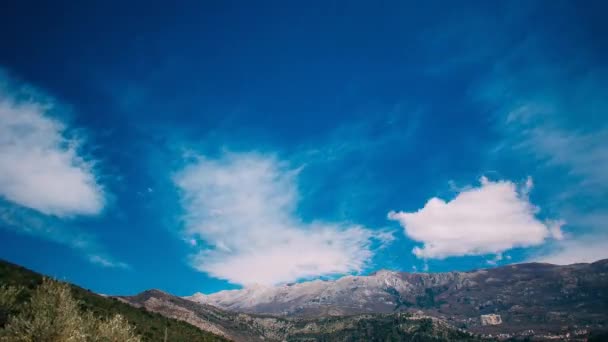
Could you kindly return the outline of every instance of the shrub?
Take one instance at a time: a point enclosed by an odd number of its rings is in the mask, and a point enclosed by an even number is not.
[[[17,298],[23,290],[19,287],[11,286],[2,285],[4,286],[0,286],[0,328],[4,327],[7,321],[9,316],[14,313],[17,306]]]
[[[87,332],[87,337],[86,341],[91,342],[138,342],[142,339],[136,335],[135,330],[120,314],[116,314],[111,318],[104,320],[97,319],[92,313],[88,312],[85,317]]]
[[[45,278],[40,286],[36,288],[29,301],[15,314],[8,318],[7,324],[0,332],[0,339],[4,341],[43,342],[139,342],[140,338],[135,335],[134,330],[122,316],[117,315],[112,318],[103,320],[95,316],[90,312],[83,313],[79,308],[79,302],[73,298],[70,288],[67,284]],[[0,290],[0,306],[3,311],[10,313],[14,308],[15,299],[19,293],[18,289],[3,286]]]

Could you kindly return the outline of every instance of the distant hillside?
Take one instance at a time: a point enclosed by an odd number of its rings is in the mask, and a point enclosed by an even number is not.
[[[483,339],[458,329],[454,328],[441,320],[422,315],[409,313],[383,314],[371,314],[344,316],[331,316],[311,318],[285,317],[245,314],[226,311],[208,305],[200,304],[156,290],[150,290],[134,296],[118,298],[137,307],[144,307],[167,316],[183,320],[201,328],[227,337],[232,340],[241,342],[270,341],[414,341],[478,341]]]
[[[564,266],[538,263],[517,264],[469,272],[413,273],[381,271],[369,276],[348,276],[332,281],[313,281],[273,287],[258,286],[239,290],[224,291],[208,295],[197,294],[186,298],[200,303],[213,305],[231,311],[259,314],[270,314],[288,317],[318,317],[375,313],[418,312],[444,320],[451,324],[477,333],[490,334],[504,333],[509,334],[563,334],[584,330],[608,329],[608,260],[601,260],[590,264],[576,264]],[[495,321],[482,319],[482,315],[499,315]]]
[[[167,329],[168,341],[226,341],[226,339],[199,329],[185,322],[165,317],[157,313],[150,312],[142,308],[137,308],[121,302],[114,298],[105,297],[76,286],[72,285],[73,295],[82,302],[82,309],[89,310],[102,317],[108,317],[115,314],[120,314],[136,327],[136,332],[142,336],[144,341],[163,341],[166,327]],[[42,275],[17,265],[0,260],[0,285],[22,285],[26,290],[24,294],[20,299],[24,301],[27,300],[32,290],[42,283]],[[4,326],[5,322],[0,321],[0,326]]]

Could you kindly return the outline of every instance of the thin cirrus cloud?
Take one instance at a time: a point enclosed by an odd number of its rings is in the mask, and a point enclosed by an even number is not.
[[[126,269],[130,268],[130,267],[127,263],[115,261],[107,257],[101,255],[93,254],[89,256],[89,261],[94,264],[96,264],[103,267],[110,268],[119,268]]]
[[[184,210],[185,233],[192,242],[202,240],[205,246],[191,259],[194,267],[213,276],[241,285],[263,284],[268,285],[290,282],[313,277],[362,271],[373,254],[372,243],[375,239],[383,243],[390,242],[393,235],[346,223],[302,222],[295,214],[298,197],[296,182],[298,171],[290,169],[274,157],[255,153],[227,153],[218,159],[201,157],[175,175],[174,180],[181,193]]]
[[[93,235],[70,226],[65,220],[54,216],[48,216],[31,209],[27,208],[5,201],[0,201],[0,226],[5,229],[37,237],[60,244],[68,246],[79,253],[87,260],[93,264],[106,268],[114,268],[127,269],[131,267],[127,264],[116,260],[107,254],[97,241]]]
[[[608,254],[605,234],[602,236],[586,235],[577,237],[576,239],[562,240],[547,253],[539,253],[530,258],[530,261],[539,262],[543,262],[562,265],[576,263],[590,263],[598,260],[607,258]]]
[[[99,213],[104,205],[104,195],[93,171],[91,162],[86,160],[77,153],[81,143],[78,139],[66,137],[67,129],[62,122],[47,115],[55,107],[54,103],[30,92],[11,92],[6,79],[0,75],[0,196],[9,201],[45,214],[60,217],[68,217],[76,215],[91,215]]]
[[[483,79],[477,90],[477,100],[488,108],[496,124],[496,131],[503,136],[492,158],[508,155],[533,162],[535,173],[552,175],[551,186],[544,189],[548,195],[542,206],[568,220],[570,233],[563,240],[551,242],[538,253],[533,254],[528,260],[566,264],[591,261],[608,257],[605,247],[608,243],[608,235],[605,230],[605,213],[608,208],[605,195],[608,188],[608,148],[608,122],[604,114],[608,108],[607,75],[605,68],[589,68],[583,72],[579,72],[580,63],[569,60],[554,64],[546,62],[553,59],[542,46],[542,40],[530,39],[530,43],[523,45],[497,63],[500,67]],[[522,65],[519,61],[530,56],[536,56],[535,60]],[[588,57],[584,53],[579,57],[583,60]]]
[[[447,202],[439,198],[431,198],[423,208],[415,212],[392,212],[388,214],[389,219],[398,221],[404,229],[406,235],[416,241],[423,243],[423,247],[414,247],[413,252],[418,258],[439,259],[454,256],[498,254],[515,247],[528,247],[542,244],[549,237],[562,239],[561,226],[563,221],[543,222],[536,218],[537,207],[530,203],[527,194],[533,185],[530,178],[523,187],[518,187],[515,183],[508,181],[491,181],[482,176],[480,186],[463,190],[453,199]]]
[[[603,118],[602,114],[608,106],[607,95],[607,83],[595,77],[582,77],[571,84],[557,76],[558,72],[544,72],[533,69],[519,72],[517,81],[500,81],[488,82],[483,89],[482,101],[496,108],[494,115],[497,119],[498,129],[505,137],[502,148],[530,155],[544,168],[563,168],[579,190],[591,194],[595,191],[604,192],[608,185],[608,175],[605,171],[608,167],[608,153],[605,147],[608,140],[608,123]],[[529,75],[542,74],[550,83],[538,76],[534,77]],[[498,74],[497,79],[509,79]],[[595,70],[592,74],[603,74]],[[506,96],[505,87],[509,89]],[[510,74],[518,74],[515,70]],[[533,89],[528,88],[534,85]]]

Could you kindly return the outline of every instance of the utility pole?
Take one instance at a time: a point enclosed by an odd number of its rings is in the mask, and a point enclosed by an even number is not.
[[[167,327],[165,327],[164,336],[164,342],[165,342],[169,341],[166,339],[168,338],[167,333]]]

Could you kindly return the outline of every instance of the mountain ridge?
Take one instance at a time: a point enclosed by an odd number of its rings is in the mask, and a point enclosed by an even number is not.
[[[185,298],[199,303],[208,304],[230,311],[291,317],[314,317],[347,315],[371,313],[418,312],[445,320],[454,326],[463,327],[475,332],[488,333],[493,331],[518,332],[533,330],[548,332],[557,332],[585,327],[605,327],[608,322],[608,258],[591,263],[578,263],[564,266],[545,263],[523,263],[464,272],[426,273],[411,273],[380,270],[367,276],[347,276],[331,281],[319,280],[272,287],[260,287],[221,291],[210,295],[196,294]],[[499,315],[500,323],[495,326],[484,324],[481,315]]]
[[[223,310],[210,305],[201,304],[156,290],[148,290],[134,296],[123,296],[117,298],[136,307],[163,314],[168,317],[184,321],[195,326],[234,341],[242,342],[257,341],[404,341],[414,340],[419,341],[478,341],[484,339],[454,327],[439,319],[419,314],[404,313],[390,314],[374,314],[309,318],[293,317],[282,317],[270,315],[240,313]]]
[[[606,259],[600,259],[593,262],[586,262],[574,263],[563,265],[544,262],[528,262],[516,263],[494,267],[478,268],[465,271],[428,272],[413,272],[385,269],[378,269],[366,275],[346,275],[333,280],[323,279],[318,279],[306,280],[299,282],[292,282],[276,285],[253,284],[250,286],[245,286],[240,289],[236,289],[222,290],[207,294],[200,292],[196,292],[192,295],[188,296],[181,296],[185,298],[191,297],[195,295],[210,296],[220,293],[231,292],[237,292],[251,287],[256,288],[265,288],[288,287],[304,283],[319,282],[330,282],[347,277],[369,277],[384,273],[403,274],[435,274],[458,273],[469,273],[520,265],[532,265],[562,267],[568,267],[580,265],[590,265],[592,264],[608,262],[608,258]]]

